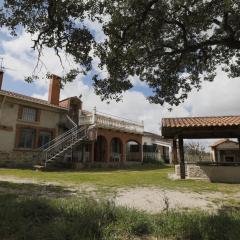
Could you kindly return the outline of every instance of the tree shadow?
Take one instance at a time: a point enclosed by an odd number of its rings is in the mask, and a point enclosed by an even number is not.
[[[86,167],[80,170],[72,169],[63,169],[65,168],[50,170],[44,170],[47,172],[64,172],[68,173],[69,172],[77,173],[98,172],[110,172],[127,171],[125,172],[137,171],[141,172],[142,171],[148,171],[166,169],[171,169],[174,167],[166,165],[148,164],[142,164],[144,165],[122,166],[117,166],[119,167],[113,166],[100,166],[94,165]]]
[[[9,194],[13,194],[13,195],[17,194],[19,196],[29,196],[42,197],[46,197],[55,198],[72,196],[73,195],[73,191],[62,186],[48,185],[44,184],[22,183],[14,183],[10,182],[0,181],[0,195]]]

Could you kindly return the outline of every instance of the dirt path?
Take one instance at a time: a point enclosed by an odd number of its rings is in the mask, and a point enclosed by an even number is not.
[[[158,188],[136,188],[132,189],[128,189],[118,192],[116,199],[117,205],[121,205],[125,206],[132,207],[154,213],[159,212],[165,209],[185,208],[194,209],[192,208],[207,210],[215,210],[220,206],[215,201],[225,198],[224,194],[220,193],[206,193],[202,194],[189,192],[183,192],[175,190],[165,190]]]
[[[20,194],[27,194],[28,192],[33,195],[37,195],[42,194],[49,197],[61,197],[74,196],[79,197],[84,196],[103,197],[110,199],[114,199],[117,205],[136,208],[140,210],[144,210],[152,213],[156,213],[168,208],[168,209],[181,208],[209,210],[213,211],[220,207],[223,201],[229,199],[228,195],[218,192],[214,193],[208,192],[202,193],[188,192],[184,191],[163,189],[155,187],[143,187],[119,189],[110,189],[106,192],[104,192],[104,188],[96,187],[93,185],[84,185],[75,186],[77,185],[62,186],[58,183],[54,182],[40,182],[36,180],[24,179],[20,179],[10,176],[6,177],[0,176],[0,182],[21,184],[18,188],[11,189],[7,186],[0,187],[0,193],[10,192]],[[29,185],[33,185],[35,189],[22,186],[23,184]],[[55,187],[60,187],[64,190],[55,189]]]

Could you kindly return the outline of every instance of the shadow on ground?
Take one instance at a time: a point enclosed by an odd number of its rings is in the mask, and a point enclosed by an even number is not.
[[[29,183],[14,183],[10,182],[0,181],[0,195],[11,194],[16,194],[19,196],[25,196],[46,197],[51,197],[55,198],[72,196],[74,192],[73,191],[68,189],[61,186],[49,185],[45,185]]]
[[[82,170],[68,169],[64,168],[58,169],[54,169],[44,170],[47,172],[81,172],[85,173],[90,172],[109,172],[126,171],[130,171],[128,172],[135,171],[147,171],[163,169],[172,169],[173,167],[168,165],[156,164],[144,164],[142,165],[130,165],[115,167],[117,166],[112,166],[106,167],[94,165],[90,167],[91,166],[81,169]]]

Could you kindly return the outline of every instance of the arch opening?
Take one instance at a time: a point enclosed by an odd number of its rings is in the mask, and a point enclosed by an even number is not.
[[[118,138],[113,138],[111,141],[111,150],[110,157],[111,161],[116,162],[120,162],[123,158],[123,146],[122,141]]]
[[[105,137],[100,135],[100,136],[97,137],[97,141],[95,142],[94,149],[94,161],[97,162],[103,162],[107,161],[107,149],[108,151],[107,146],[107,141]]]
[[[142,159],[141,153],[142,155],[141,150],[141,146],[137,141],[131,140],[127,142],[126,147],[126,160],[130,162],[141,162],[141,157]]]

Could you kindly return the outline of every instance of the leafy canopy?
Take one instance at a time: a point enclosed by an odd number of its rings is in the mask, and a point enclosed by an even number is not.
[[[147,83],[154,93],[148,98],[152,103],[177,105],[186,99],[190,91],[194,88],[200,89],[202,81],[212,81],[216,75],[216,70],[219,65],[232,77],[240,77],[240,1],[236,0],[109,0],[73,0],[69,1],[59,0],[4,0],[4,5],[0,13],[0,26],[8,26],[16,35],[16,28],[20,25],[32,34],[37,34],[34,44],[34,48],[41,52],[42,47],[47,46],[55,49],[57,55],[61,49],[74,57],[75,62],[84,68],[87,73],[92,67],[92,59],[89,53],[93,47],[95,55],[100,58],[100,69],[107,69],[108,74],[106,78],[102,78],[102,75],[95,75],[93,79],[96,92],[104,99],[113,99],[120,100],[122,92],[131,88],[132,84],[129,80],[131,76],[137,76],[142,81]],[[105,42],[96,42],[94,36],[86,26],[84,21],[87,17],[102,22],[106,38]],[[69,81],[76,77],[76,71],[72,71],[64,80]],[[103,21],[107,17],[108,21]]]

